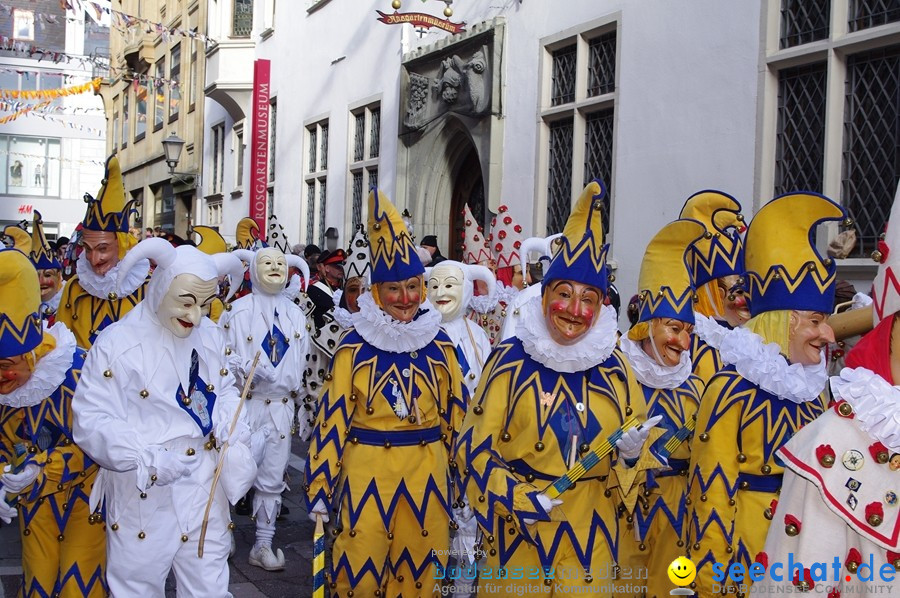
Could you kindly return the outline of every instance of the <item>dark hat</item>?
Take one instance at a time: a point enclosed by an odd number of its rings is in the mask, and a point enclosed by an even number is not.
[[[55,249],[58,249],[57,250],[61,247],[66,245],[70,242],[69,238],[64,236],[59,236],[61,237],[58,237],[55,243]]]
[[[346,259],[346,252],[342,249],[339,248],[332,252],[326,251],[321,253],[318,260],[318,263],[324,265],[343,265]]]
[[[317,255],[322,253],[320,249],[316,244],[310,244],[305,247],[304,252],[304,257],[308,258],[313,255]]]
[[[335,239],[339,237],[338,232],[336,228],[334,227],[330,227],[326,229],[325,234],[325,238],[328,239],[333,238]]]
[[[434,247],[438,247],[437,241],[437,237],[434,235],[426,235],[422,240],[420,244],[421,246]]]

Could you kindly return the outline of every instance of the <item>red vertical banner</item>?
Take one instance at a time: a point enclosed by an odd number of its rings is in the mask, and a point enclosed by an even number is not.
[[[249,216],[259,225],[260,240],[266,240],[266,216],[268,201],[269,126],[270,96],[270,61],[266,59],[257,59],[254,64],[253,90],[251,120],[251,141],[250,164],[251,180],[250,211]]]

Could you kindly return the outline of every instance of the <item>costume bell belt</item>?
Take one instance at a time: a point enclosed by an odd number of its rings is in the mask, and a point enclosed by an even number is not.
[[[562,474],[547,474],[534,469],[527,464],[524,460],[518,459],[507,461],[508,468],[516,475],[521,478],[525,478],[526,481],[543,480],[553,482],[557,481]],[[607,475],[597,476],[589,476],[585,475],[578,481],[593,480],[606,481]]]
[[[441,440],[441,426],[437,426],[430,428],[394,431],[382,431],[352,427],[349,432],[349,439],[353,443],[375,446],[410,446],[433,443]]]
[[[195,438],[181,437],[161,443],[161,446],[167,450],[173,452],[181,452],[190,455],[214,448],[214,444],[206,437]]]
[[[758,475],[756,474],[740,473],[738,476],[738,489],[752,491],[774,493],[781,489],[783,480],[783,474]]]

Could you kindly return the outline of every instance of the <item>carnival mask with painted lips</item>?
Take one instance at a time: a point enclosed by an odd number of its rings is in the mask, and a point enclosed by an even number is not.
[[[693,325],[671,318],[654,318],[649,322],[650,338],[644,339],[642,347],[648,355],[662,365],[672,367],[679,365],[683,352],[690,349]]]
[[[603,295],[601,291],[595,287],[572,281],[559,280],[553,282],[544,290],[542,303],[548,330],[552,339],[561,345],[569,345],[576,342],[587,333],[594,324],[602,307]]]
[[[157,316],[161,324],[179,338],[187,338],[200,323],[204,308],[208,309],[208,306],[216,296],[218,288],[218,283],[217,279],[203,280],[192,274],[180,274],[173,279],[168,291],[164,296],[157,311]]]
[[[41,300],[45,302],[49,301],[60,289],[62,282],[61,271],[57,269],[42,269],[38,271],[38,276],[40,287]]]
[[[730,326],[735,327],[741,326],[749,320],[751,316],[745,292],[742,286],[741,276],[735,275],[730,275],[721,278],[717,281],[725,309],[724,317]]]
[[[274,295],[279,293],[285,288],[287,281],[287,263],[284,254],[278,250],[273,248],[265,248],[258,251],[255,258],[256,268],[256,277],[261,290],[268,294]]]
[[[464,283],[464,275],[461,269],[455,266],[443,266],[439,265],[432,269],[428,282],[429,298],[436,308],[442,315],[442,321],[446,323],[455,320],[461,314],[463,307]]]
[[[796,310],[791,312],[790,319],[789,348],[789,360],[793,363],[799,363],[805,365],[816,365],[823,359],[823,350],[827,344],[835,342],[834,332],[827,322],[827,316],[821,312],[803,311]]]
[[[98,276],[103,276],[119,263],[118,249],[119,247],[116,233],[105,231],[83,230],[81,242],[86,258],[94,273]]]

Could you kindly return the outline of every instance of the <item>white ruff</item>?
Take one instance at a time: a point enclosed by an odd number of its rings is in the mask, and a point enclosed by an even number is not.
[[[741,327],[729,329],[718,324],[711,318],[695,313],[696,324],[695,332],[703,340],[718,350],[725,365],[734,365],[739,374],[765,391],[795,403],[802,403],[816,399],[825,388],[828,380],[824,354],[816,365],[789,364],[776,343],[765,343],[762,337]]]
[[[680,355],[680,361],[678,365],[672,366],[661,365],[644,351],[640,344],[633,341],[625,336],[620,339],[620,347],[628,359],[639,382],[645,386],[656,389],[675,389],[685,382],[692,372],[692,364],[689,351],[682,351]]]
[[[378,349],[394,353],[405,353],[421,349],[429,344],[436,337],[441,325],[441,314],[426,299],[422,304],[418,316],[410,322],[401,322],[391,317],[376,305],[371,293],[364,293],[358,300],[359,312],[351,314],[352,325],[364,340]]]
[[[38,361],[31,376],[24,385],[5,395],[0,393],[0,404],[16,408],[26,408],[40,403],[56,390],[64,381],[67,373],[73,363],[73,356],[76,346],[76,340],[74,334],[63,324],[58,322],[51,327],[44,329],[55,338],[57,343],[55,348]]]
[[[335,307],[332,314],[335,322],[339,324],[342,327],[346,329],[353,327],[353,323],[352,316],[351,312],[343,308],[339,307]]]
[[[341,298],[343,294],[343,290],[341,289],[336,289],[332,297],[333,303],[335,307],[339,307]]]
[[[610,306],[603,306],[596,322],[579,340],[570,345],[561,345],[550,336],[541,304],[540,296],[531,299],[520,307],[520,316],[515,335],[522,341],[525,352],[536,361],[557,372],[570,373],[584,371],[603,363],[612,353],[616,346],[618,328],[615,310]]]
[[[126,276],[118,292],[116,286],[120,264],[116,264],[104,276],[99,276],[94,272],[86,258],[86,252],[83,252],[76,262],[76,268],[79,284],[92,296],[102,299],[107,300],[110,293],[116,293],[120,296],[129,296],[145,281],[150,268],[150,262],[145,259],[138,261]]]
[[[839,376],[833,376],[830,381],[835,400],[844,399],[853,407],[855,418],[861,429],[886,446],[891,453],[900,452],[900,387],[893,386],[880,376],[865,368],[846,368],[841,371]]]
[[[498,303],[498,294],[492,297],[489,295],[481,295],[477,296],[473,296],[470,301],[470,307],[475,311],[479,313],[484,314],[492,312]]]
[[[519,289],[512,286],[505,286],[498,282],[497,284],[496,297],[497,301],[503,303],[504,305],[508,305],[512,302],[520,292]]]
[[[290,277],[288,285],[282,290],[282,295],[292,302],[296,301],[302,291],[302,284],[300,276],[296,274]]]

